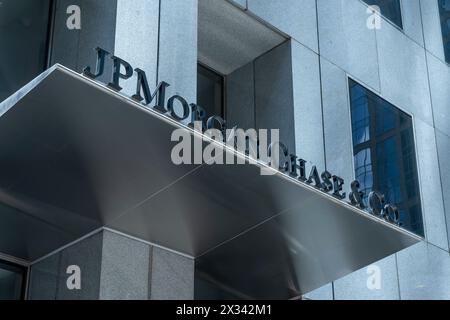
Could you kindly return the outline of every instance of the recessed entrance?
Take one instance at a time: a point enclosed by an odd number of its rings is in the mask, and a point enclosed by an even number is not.
[[[26,269],[8,262],[0,261],[0,300],[19,300],[24,298],[24,290],[26,275]]]

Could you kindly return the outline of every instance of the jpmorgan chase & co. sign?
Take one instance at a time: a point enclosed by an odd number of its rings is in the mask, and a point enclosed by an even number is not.
[[[167,82],[161,81],[152,92],[149,86],[146,74],[142,69],[134,68],[126,61],[100,48],[96,48],[97,56],[95,71],[89,66],[83,70],[83,75],[91,79],[96,80],[105,74],[105,63],[107,58],[112,59],[111,80],[105,85],[116,92],[121,92],[120,80],[130,80],[136,74],[136,84],[135,91],[131,98],[135,101],[148,108],[169,116],[173,119],[204,133],[210,130],[218,130],[224,133],[222,142],[229,144],[230,138],[229,132],[235,132],[236,127],[231,130],[227,129],[226,121],[221,117],[217,115],[208,116],[202,107],[188,101],[180,95],[174,95],[166,98],[166,89],[170,86]],[[360,184],[357,180],[350,183],[351,190],[348,194],[343,191],[345,183],[342,178],[327,171],[320,172],[315,165],[307,166],[307,161],[290,152],[284,143],[278,141],[270,143],[264,151],[251,152],[251,143],[246,141],[240,145],[246,145],[245,155],[251,154],[258,160],[269,159],[269,164],[272,168],[274,164],[272,155],[278,154],[276,169],[283,174],[314,187],[319,190],[329,194],[342,201],[348,198],[348,203],[373,215],[396,225],[401,225],[399,211],[395,205],[386,203],[384,195],[376,191],[371,191],[366,200],[364,193],[360,191]],[[261,150],[260,141],[256,137],[255,145]],[[241,151],[236,147],[234,139],[232,145],[236,151]],[[243,135],[244,139],[249,139],[249,135]],[[264,153],[268,158],[260,156]],[[274,153],[275,147],[279,151]]]

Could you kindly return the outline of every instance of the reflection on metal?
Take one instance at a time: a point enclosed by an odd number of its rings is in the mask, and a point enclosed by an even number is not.
[[[34,260],[102,226],[107,227],[197,258],[198,271],[248,297],[275,298],[298,296],[418,242],[419,238],[381,219],[375,217],[299,181],[280,174],[273,176],[260,176],[260,165],[174,165],[171,161],[171,150],[175,143],[170,140],[173,129],[183,127],[179,123],[63,67],[57,65],[1,105],[0,132],[0,251],[26,260]]]
[[[113,63],[111,82],[106,85],[119,93],[123,88],[119,85],[120,79],[127,80],[131,78],[136,70],[137,78],[136,94],[130,97],[135,101],[140,102],[145,106],[158,111],[180,122],[188,120],[188,126],[195,128],[195,123],[201,123],[196,131],[208,136],[205,129],[211,129],[215,128],[214,124],[218,124],[217,128],[222,136],[219,140],[231,147],[238,150],[239,143],[228,144],[228,134],[222,134],[228,130],[226,122],[220,115],[209,115],[199,106],[193,103],[189,104],[183,97],[176,95],[169,97],[165,106],[166,94],[166,88],[171,85],[163,81],[158,85],[154,93],[150,89],[145,72],[138,68],[134,69],[128,62],[115,56],[111,56]],[[345,180],[327,171],[320,173],[314,164],[308,176],[306,172],[306,165],[307,161],[289,152],[288,148],[281,142],[272,140],[267,151],[268,157],[261,156],[263,144],[256,133],[254,138],[249,137],[249,144],[254,145],[247,147],[244,153],[255,159],[262,161],[280,172],[313,186],[317,189],[331,194],[342,201],[348,196],[343,190]],[[370,193],[368,202],[369,212],[392,223],[399,225],[399,212],[396,206],[386,203],[384,195],[375,191]],[[104,74],[105,58],[111,54],[103,49],[96,47],[97,54],[96,71],[94,75],[89,66],[84,69],[83,74],[94,81]],[[360,182],[354,180],[351,184],[352,192],[348,195],[351,204],[363,209],[362,195],[364,195],[359,189]],[[175,100],[183,108],[183,115],[178,115],[175,110]],[[256,153],[251,155],[250,149],[258,149]],[[148,106],[156,99],[156,105],[152,107]],[[141,95],[142,90],[145,100]],[[217,135],[215,132],[209,135]],[[280,155],[281,159],[275,156]],[[125,73],[120,72],[124,69]]]

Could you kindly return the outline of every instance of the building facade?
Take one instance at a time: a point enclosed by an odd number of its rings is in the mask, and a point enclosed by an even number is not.
[[[280,139],[292,153],[344,179],[346,183],[343,191],[350,192],[350,182],[358,179],[363,195],[361,210],[371,206],[371,191],[380,191],[387,201],[398,206],[400,228],[424,240],[361,268],[344,270],[339,278],[324,276],[320,288],[301,283],[275,271],[278,260],[291,253],[266,254],[269,258],[243,263],[252,253],[251,244],[246,254],[235,250],[234,238],[223,241],[197,255],[172,244],[171,239],[183,236],[175,233],[168,237],[152,229],[163,241],[144,239],[144,232],[128,233],[123,228],[89,222],[78,225],[73,238],[58,237],[60,246],[49,251],[21,247],[24,256],[2,251],[0,259],[0,298],[55,299],[322,299],[326,300],[357,299],[450,299],[450,165],[447,159],[450,155],[450,0],[91,0],[2,0],[0,6],[0,102],[5,100],[57,63],[80,74],[88,66],[94,69],[98,47],[144,71],[150,87],[155,89],[161,81],[167,82],[166,98],[175,95],[202,107],[207,114],[223,117],[229,128],[280,129]],[[2,232],[32,232],[9,218],[18,210],[25,212],[36,203],[12,197],[14,186],[5,190],[3,184],[0,196],[3,223]],[[84,212],[91,211],[88,192],[73,198],[47,199],[32,187],[26,196],[45,204],[45,208],[76,208]],[[69,289],[68,266],[79,266],[82,275],[81,289]],[[199,217],[192,229],[202,234],[201,242],[214,237],[201,229],[209,226]],[[136,81],[122,81],[122,94],[129,96],[135,93]],[[114,195],[114,182],[125,177],[108,171],[111,180],[105,188]],[[123,205],[125,200],[108,202],[107,215]],[[237,237],[250,237],[258,222],[237,233]],[[14,162],[4,150],[0,157],[0,165],[7,166]],[[255,275],[266,271],[273,276],[261,284]],[[136,184],[129,183],[130,197],[138,203]],[[218,262],[224,259],[237,260],[223,270]],[[380,237],[372,246],[382,246],[393,240]],[[109,70],[95,80],[109,83]],[[208,194],[208,187],[191,187],[202,194]],[[3,239],[2,249],[17,245]],[[170,210],[184,211],[174,200]],[[331,259],[329,269],[344,258]],[[35,177],[21,177],[31,186]],[[357,248],[369,255],[373,247]],[[106,60],[105,70],[112,69],[112,60]],[[229,186],[224,176],[219,176],[225,187]],[[357,232],[343,227],[339,232]],[[263,210],[257,206],[244,210]],[[118,125],[114,130],[126,130]],[[64,187],[62,183],[53,192]]]

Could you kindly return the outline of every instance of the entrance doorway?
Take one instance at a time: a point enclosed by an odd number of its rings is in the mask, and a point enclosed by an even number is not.
[[[20,300],[24,299],[25,294],[25,290],[26,268],[15,265],[8,262],[0,261],[0,300]]]

